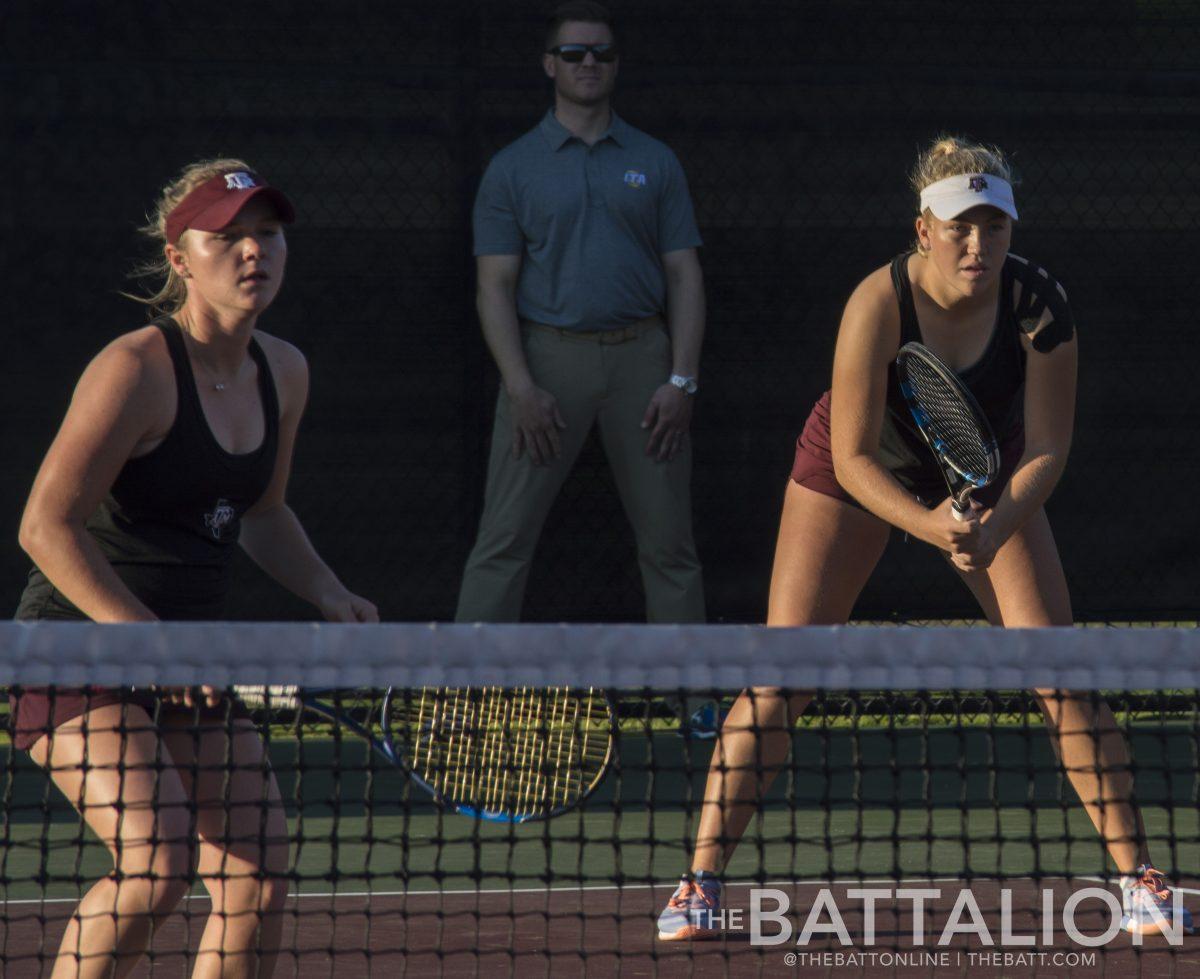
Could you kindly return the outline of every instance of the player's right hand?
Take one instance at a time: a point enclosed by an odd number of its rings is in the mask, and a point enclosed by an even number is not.
[[[966,514],[955,515],[951,498],[947,497],[940,505],[929,513],[933,522],[933,543],[945,552],[954,566],[964,572],[984,569],[990,564],[995,551],[983,520],[987,509],[973,499]]]
[[[527,451],[532,462],[536,465],[545,465],[558,458],[562,452],[559,431],[566,428],[555,397],[543,389],[531,385],[526,389],[509,395],[512,414],[513,430],[512,454],[514,459],[519,459],[523,451]]]

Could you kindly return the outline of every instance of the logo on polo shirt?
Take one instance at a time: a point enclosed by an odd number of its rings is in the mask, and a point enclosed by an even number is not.
[[[974,176],[969,179],[969,190],[979,193],[982,192],[988,188],[988,184],[984,176]]]
[[[257,184],[251,175],[245,172],[234,172],[225,174],[226,190],[242,190],[254,188]]]
[[[624,183],[628,186],[637,188],[646,186],[646,175],[639,170],[630,169],[625,172],[624,177]]]

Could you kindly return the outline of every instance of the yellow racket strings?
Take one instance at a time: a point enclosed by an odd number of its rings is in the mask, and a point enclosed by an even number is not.
[[[522,815],[545,813],[572,804],[605,766],[610,735],[605,699],[595,692],[562,688],[425,688],[405,694],[394,721],[408,738],[409,755],[419,776],[444,796],[480,809]]]

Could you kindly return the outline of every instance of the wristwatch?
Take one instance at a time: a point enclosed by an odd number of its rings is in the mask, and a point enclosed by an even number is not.
[[[687,376],[676,374],[672,374],[669,379],[669,383],[679,389],[687,395],[694,395],[698,389],[698,384],[695,377]]]

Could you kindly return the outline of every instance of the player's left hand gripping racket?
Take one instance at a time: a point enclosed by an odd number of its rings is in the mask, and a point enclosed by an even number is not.
[[[403,770],[440,805],[459,814],[494,821],[520,823],[551,818],[580,805],[603,780],[614,753],[617,725],[614,704],[603,690],[567,688],[446,688],[388,689],[376,719],[359,720],[329,691],[284,687],[236,687],[236,695],[249,706],[312,711],[363,736],[380,755]]]
[[[1000,466],[1000,453],[991,426],[975,398],[954,371],[920,343],[910,341],[900,349],[896,361],[900,386],[918,429],[933,453],[946,482],[952,501],[952,511],[957,519],[963,520],[970,507],[970,494],[994,481]]]

